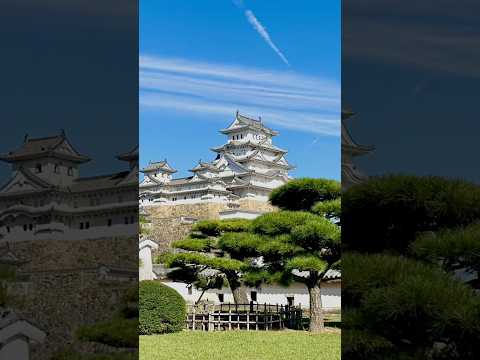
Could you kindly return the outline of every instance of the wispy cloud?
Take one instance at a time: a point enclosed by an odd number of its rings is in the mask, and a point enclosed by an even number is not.
[[[290,66],[289,62],[280,49],[276,46],[271,37],[266,29],[262,24],[257,18],[253,12],[253,11],[249,9],[245,9],[245,6],[243,0],[233,0],[233,2],[238,8],[243,10],[246,17],[248,21],[254,29],[274,51],[286,65]]]
[[[289,65],[289,61],[287,59],[277,46],[275,45],[266,29],[265,28],[258,20],[255,16],[253,12],[251,10],[247,10],[246,9],[245,14],[248,20],[253,27],[265,41],[275,52],[282,60],[285,64]]]
[[[165,109],[192,114],[199,113],[208,115],[215,119],[225,121],[225,117],[231,117],[237,109],[252,116],[261,116],[268,123],[276,126],[324,135],[339,135],[340,130],[340,87],[337,81],[295,73],[290,71],[274,71],[250,67],[226,65],[181,59],[141,55],[140,60],[140,102],[142,109]]]

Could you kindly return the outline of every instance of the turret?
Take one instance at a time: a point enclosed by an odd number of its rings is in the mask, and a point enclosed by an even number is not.
[[[89,157],[81,154],[73,147],[62,130],[60,134],[55,136],[39,138],[30,138],[26,134],[23,144],[17,149],[0,155],[0,160],[7,162],[12,164],[13,176],[19,171],[27,172],[44,181],[56,186],[69,186],[79,175],[79,165],[90,161]]]
[[[172,174],[176,173],[177,171],[169,165],[166,159],[165,160],[156,162],[150,162],[142,171],[145,175],[145,182],[156,182],[163,183],[170,182],[172,178]]]

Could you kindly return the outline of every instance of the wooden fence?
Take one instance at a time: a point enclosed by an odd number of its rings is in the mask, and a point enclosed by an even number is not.
[[[285,305],[260,304],[251,302],[250,304],[224,304],[216,305],[210,304],[200,305],[188,305],[186,324],[186,329],[194,331],[198,330],[205,331],[244,330],[278,330],[286,328],[300,329],[302,325],[302,312],[301,307],[296,307]]]

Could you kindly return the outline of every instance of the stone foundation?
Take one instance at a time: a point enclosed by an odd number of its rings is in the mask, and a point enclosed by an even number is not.
[[[47,333],[45,343],[32,346],[32,360],[50,359],[52,355],[75,341],[75,332],[79,326],[90,324],[109,319],[119,310],[123,303],[123,297],[127,289],[137,285],[138,258],[134,255],[138,253],[138,238],[107,238],[105,239],[68,241],[40,240],[29,242],[9,243],[10,251],[21,260],[27,260],[25,264],[17,266],[16,272],[17,278],[9,287],[8,293],[11,298],[8,307],[15,309],[16,313]],[[106,274],[101,271],[103,265],[112,270]]]
[[[173,241],[179,240],[187,236],[190,231],[193,224],[188,218],[194,218],[198,220],[214,219],[218,219],[221,211],[228,210],[234,208],[263,212],[270,212],[278,210],[269,203],[251,199],[240,199],[236,204],[207,202],[207,203],[167,205],[150,206],[145,208],[152,223],[152,240],[156,241],[159,245],[158,252],[163,252],[167,250]]]

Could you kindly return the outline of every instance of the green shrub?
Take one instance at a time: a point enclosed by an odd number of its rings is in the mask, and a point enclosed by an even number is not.
[[[274,205],[284,210],[305,211],[309,211],[315,203],[322,201],[327,201],[337,199],[341,194],[341,183],[335,180],[325,179],[302,178],[289,181],[288,183],[272,191],[270,195],[270,202]]]
[[[186,305],[184,300],[178,292],[171,288],[157,281],[141,281],[139,288],[139,332],[144,335],[168,333],[180,331],[184,328],[186,313]]]
[[[138,347],[138,318],[128,319],[119,318],[113,320],[80,327],[77,331],[77,336],[79,340],[86,341],[96,342],[116,347],[124,347],[133,348]]]
[[[305,224],[308,220],[315,220],[319,217],[307,212],[285,211],[281,211],[279,212],[267,213],[256,218],[252,223],[252,228],[253,232],[260,234],[273,236],[283,234],[289,234],[294,227]]]

